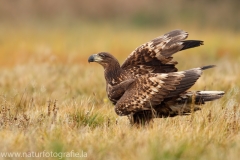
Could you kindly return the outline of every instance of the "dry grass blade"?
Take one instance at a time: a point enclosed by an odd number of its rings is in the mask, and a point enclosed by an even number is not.
[[[1,37],[5,37],[0,42],[1,59],[5,61],[4,56],[11,57],[11,61],[18,61],[17,66],[7,61],[1,64],[6,63],[6,67],[0,67],[0,122],[1,152],[25,152],[29,151],[40,152],[69,152],[73,150],[80,153],[86,151],[89,159],[190,159],[209,159],[214,160],[239,159],[240,139],[239,135],[240,121],[239,107],[240,102],[239,98],[240,84],[239,44],[240,38],[238,33],[232,33],[213,30],[202,29],[197,32],[186,25],[183,29],[189,30],[194,36],[205,41],[205,45],[199,48],[173,55],[179,62],[178,66],[180,70],[216,63],[217,67],[204,73],[192,90],[203,90],[206,86],[206,90],[222,90],[227,93],[222,99],[200,106],[202,110],[194,113],[194,102],[192,102],[191,115],[172,118],[155,119],[151,126],[139,127],[130,127],[127,117],[118,117],[114,111],[114,107],[107,99],[102,68],[96,65],[87,65],[87,58],[90,54],[106,50],[111,52],[122,62],[133,49],[144,42],[170,29],[168,28],[147,29],[125,27],[121,24],[114,28],[107,24],[102,25],[98,24],[92,25],[82,23],[80,25],[63,28],[47,27],[42,26],[21,28],[11,27],[0,31]],[[181,112],[185,109],[183,105]]]

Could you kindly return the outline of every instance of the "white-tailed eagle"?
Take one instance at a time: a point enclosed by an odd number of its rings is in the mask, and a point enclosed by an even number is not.
[[[191,107],[193,103],[195,104],[193,110],[195,111],[201,109],[197,106],[205,103],[205,102],[217,99],[224,95],[224,91],[188,91],[200,77],[203,70],[214,67],[214,65],[205,66],[179,72],[175,66],[177,62],[173,60],[172,55],[179,51],[203,45],[203,41],[197,40],[184,40],[188,37],[188,33],[182,30],[175,30],[156,38],[140,46],[133,51],[124,62],[121,66],[117,59],[107,52],[101,52],[97,54],[94,54],[89,57],[88,62],[96,62],[103,66],[104,70],[104,74],[106,81],[106,89],[108,97],[115,106],[116,113],[120,116],[129,116],[132,124],[147,123],[154,118],[169,117],[180,115],[186,115],[191,113]]]

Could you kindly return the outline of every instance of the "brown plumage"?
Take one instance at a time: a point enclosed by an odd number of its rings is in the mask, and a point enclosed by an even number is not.
[[[181,30],[175,30],[154,39],[138,47],[132,52],[121,66],[117,60],[110,53],[102,52],[90,56],[88,60],[90,62],[97,62],[103,66],[107,87],[106,85],[107,94],[109,98],[115,106],[116,113],[121,116],[129,116],[130,120],[132,124],[146,123],[150,122],[153,118],[157,118],[180,115],[185,115],[190,113],[190,109],[193,99],[196,105],[203,104],[207,101],[211,101],[219,98],[225,93],[222,91],[205,91],[191,92],[186,90],[192,87],[197,80],[201,75],[203,70],[214,67],[213,65],[191,69],[189,70],[178,72],[175,66],[177,62],[172,60],[172,55],[177,52],[183,50],[199,46],[203,44],[203,41],[197,40],[186,40],[188,33]],[[199,110],[199,107],[195,106],[195,110]]]

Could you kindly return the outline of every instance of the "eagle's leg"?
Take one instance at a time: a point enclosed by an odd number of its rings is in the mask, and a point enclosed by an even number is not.
[[[140,126],[144,126],[150,124],[153,120],[153,119],[155,116],[153,112],[149,110],[145,110],[147,111],[142,111],[129,115],[128,114],[129,121],[130,119],[130,124],[133,125]]]
[[[142,126],[150,124],[153,120],[155,118],[162,118],[171,116],[170,114],[172,110],[163,103],[162,102],[161,106],[157,106],[157,108],[153,108],[150,110],[146,110],[138,112],[137,112],[133,114],[128,115],[129,121],[130,119],[130,124],[133,125]]]

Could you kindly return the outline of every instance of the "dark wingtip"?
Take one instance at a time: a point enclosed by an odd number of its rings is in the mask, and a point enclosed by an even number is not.
[[[204,41],[198,40],[186,40],[181,42],[183,42],[183,48],[180,50],[185,50],[191,48],[198,47],[202,45],[204,45]]]
[[[204,70],[216,67],[216,65],[207,65],[209,66],[205,66],[201,67],[201,70]]]

